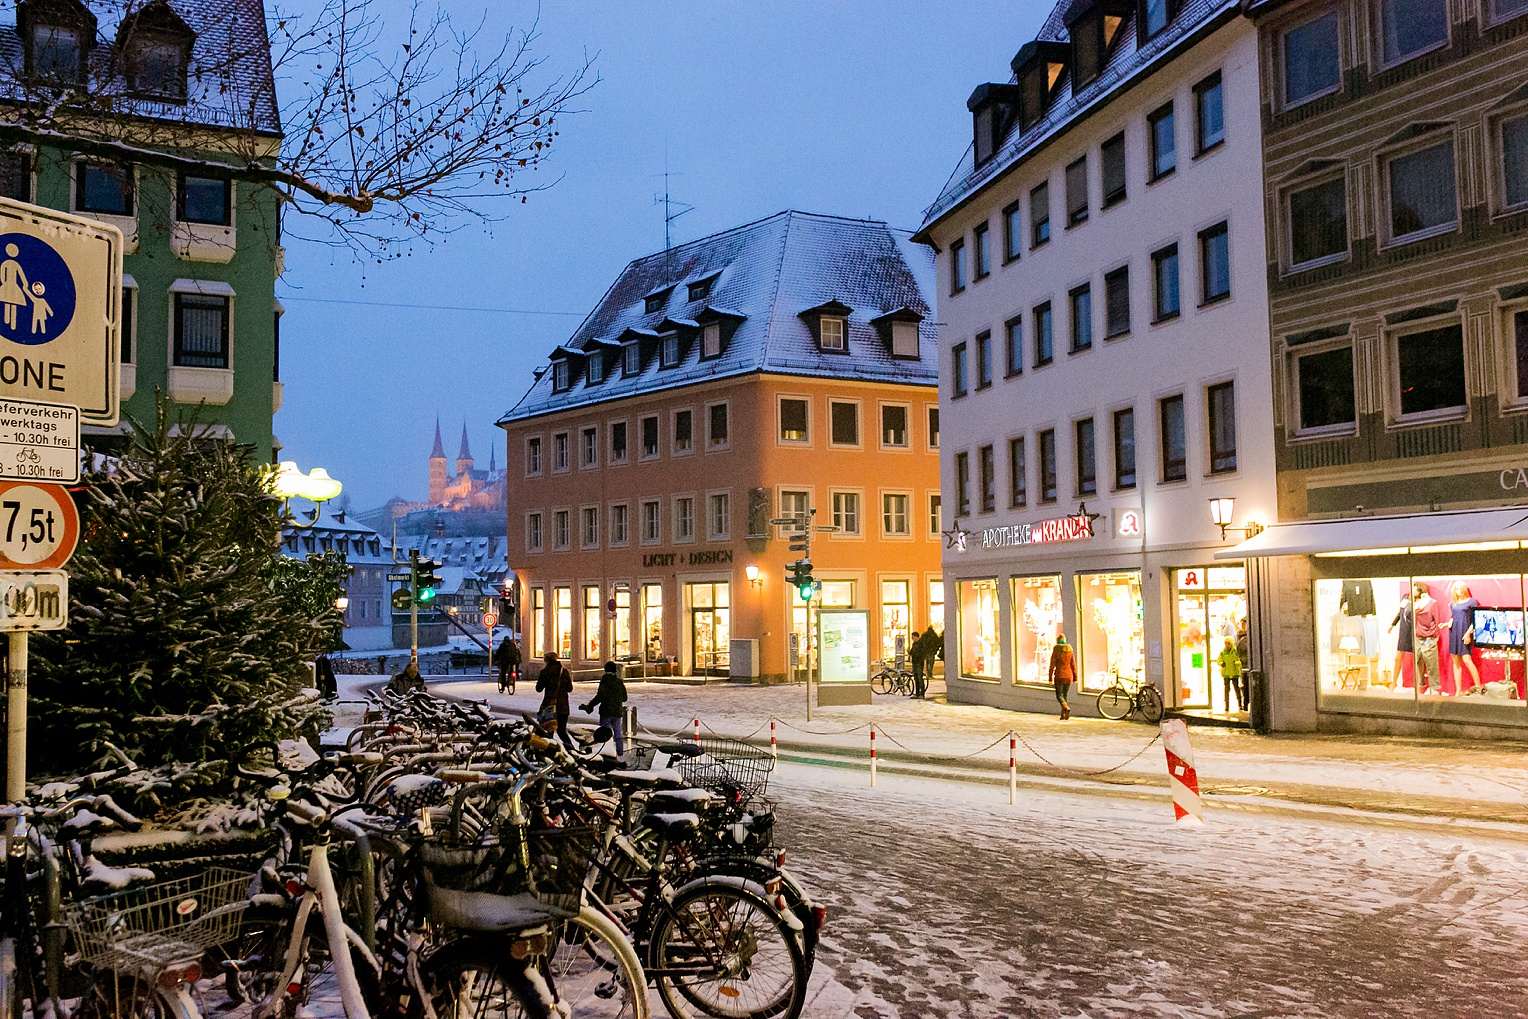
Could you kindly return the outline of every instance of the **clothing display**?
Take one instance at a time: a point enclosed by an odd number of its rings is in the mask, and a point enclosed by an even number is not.
[[[1451,604],[1451,625],[1449,629],[1448,654],[1461,656],[1470,654],[1470,646],[1465,643],[1465,637],[1473,622],[1473,610],[1480,604],[1475,598],[1469,597],[1462,601]]]
[[[1441,608],[1436,600],[1428,594],[1424,594],[1420,599],[1414,602],[1413,609],[1414,637],[1418,640],[1426,638],[1434,639],[1438,638],[1442,614]]]
[[[1391,627],[1398,627],[1397,646],[1396,650],[1400,653],[1413,653],[1413,623],[1410,602],[1410,598],[1402,600],[1401,604],[1390,624]]]
[[[1375,597],[1372,580],[1343,580],[1341,607],[1344,614],[1350,616],[1370,616],[1376,613]]]

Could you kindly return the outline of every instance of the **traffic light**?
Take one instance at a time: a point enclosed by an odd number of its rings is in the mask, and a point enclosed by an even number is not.
[[[426,606],[433,602],[437,594],[441,581],[435,570],[440,569],[440,564],[428,559],[420,559],[415,564],[415,587],[420,606]]]
[[[478,609],[480,613],[486,613],[490,611],[492,606],[491,598],[488,596],[481,596],[478,600]]]
[[[812,565],[809,559],[800,559],[788,564],[788,581],[796,590],[801,601],[809,601],[814,597],[817,587],[812,576]]]

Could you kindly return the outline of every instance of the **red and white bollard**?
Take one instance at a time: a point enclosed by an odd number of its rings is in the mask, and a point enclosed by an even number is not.
[[[876,730],[873,723],[870,730],[870,784],[872,788],[876,788],[877,782]]]
[[[772,758],[777,759],[778,755],[776,729],[776,721],[771,718],[770,725],[770,748]]]
[[[1181,719],[1168,719],[1161,723],[1176,822],[1182,827],[1203,825],[1202,802],[1185,721]]]
[[[693,741],[696,746],[698,746],[700,741],[700,723],[699,723],[698,717],[693,719]]]
[[[1009,787],[1009,799],[1010,805],[1016,804],[1016,738],[1010,734]]]

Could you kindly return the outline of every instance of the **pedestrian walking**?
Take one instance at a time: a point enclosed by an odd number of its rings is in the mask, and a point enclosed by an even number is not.
[[[917,638],[909,652],[912,663],[914,678],[914,697],[923,700],[926,696],[927,683],[931,676],[936,655],[943,641],[931,625]]]
[[[1076,672],[1075,659],[1072,647],[1068,644],[1064,635],[1058,634],[1052,652],[1049,668],[1049,676],[1061,709],[1061,721],[1069,720],[1071,712],[1068,700],[1069,688],[1075,680]]]
[[[543,659],[544,664],[536,683],[536,690],[544,694],[538,713],[540,723],[553,723],[558,736],[571,751],[572,745],[567,725],[570,714],[569,696],[572,689],[572,675],[559,661],[555,653],[547,652]]]
[[[424,692],[425,688],[425,683],[419,671],[416,660],[411,659],[402,671],[394,675],[388,685],[388,690],[396,694],[404,694],[414,691]]]
[[[498,689],[500,693],[514,693],[518,671],[521,661],[521,654],[518,644],[507,634],[493,654],[493,661],[498,670]]]
[[[1242,664],[1234,639],[1229,637],[1224,639],[1224,646],[1218,657],[1218,663],[1224,684],[1226,709],[1230,713],[1233,692],[1236,696],[1239,711],[1246,709],[1246,702],[1241,687]]]
[[[322,699],[331,700],[337,697],[337,682],[332,665],[327,655],[319,655],[315,663],[315,682]]]
[[[609,727],[612,731],[618,757],[625,757],[624,728],[625,707],[628,696],[627,688],[615,662],[607,661],[595,697],[581,707],[582,712],[589,713],[597,706],[599,710],[598,717],[601,725]]]

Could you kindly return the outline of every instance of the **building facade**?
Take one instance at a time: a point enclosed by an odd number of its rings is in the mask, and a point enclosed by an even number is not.
[[[1211,520],[1210,499],[1234,498],[1236,518],[1269,522],[1275,509],[1268,353],[1256,33],[1233,0],[1063,0],[1013,62],[1011,80],[978,87],[968,103],[975,140],[917,235],[938,251],[944,519],[952,539],[942,556],[950,603],[945,662],[950,700],[1024,709],[1056,710],[1047,666],[1059,634],[1073,644],[1080,669],[1073,710],[1093,713],[1093,695],[1117,681],[1157,684],[1170,709],[1244,723],[1247,707],[1220,675],[1216,659],[1246,627],[1249,659],[1255,654],[1262,602],[1244,563],[1215,558],[1232,543]]]
[[[69,148],[18,147],[0,154],[0,195],[117,225],[125,237],[121,383],[122,417],[153,423],[156,393],[168,395],[175,418],[195,417],[202,428],[253,446],[262,457],[276,458],[271,419],[281,403],[275,282],[283,262],[277,196],[270,187],[237,180],[232,164],[252,151],[275,154],[282,140],[261,0],[155,0],[124,19],[129,5],[60,0],[21,0],[14,26],[0,27],[0,91],[22,103],[51,88],[112,96],[117,115],[170,146],[231,168],[193,173],[81,157]],[[85,427],[97,445],[111,444],[103,430]]]
[[[790,663],[793,640],[801,668],[812,657],[817,606],[863,609],[870,615],[871,658],[888,657],[918,629],[943,626],[943,587],[939,570],[938,405],[930,252],[883,223],[788,212],[633,261],[570,340],[555,351],[526,395],[500,421],[507,441],[508,524],[526,651],[532,658],[552,650],[579,672],[595,671],[605,659],[632,658],[644,662],[650,674],[786,681],[802,676]],[[792,526],[770,523],[799,516],[828,531],[809,531],[819,597],[805,601],[785,580]]]
[[[283,534],[282,555],[305,560],[310,554],[343,553],[351,570],[345,582],[345,598],[343,639],[348,648],[355,650],[374,650],[394,647],[390,603],[393,586],[385,577],[394,570],[390,549],[379,534],[340,511],[323,510],[310,526],[288,527]]]
[[[1334,0],[1263,3],[1248,4],[1259,35],[1274,396],[1280,526],[1251,539],[1234,554],[1265,561],[1281,607],[1272,658],[1274,724],[1282,728],[1522,736],[1528,719],[1524,677],[1522,540],[1528,539],[1528,93],[1528,3],[1523,0]],[[1436,611],[1445,623],[1435,643],[1419,636]],[[1416,610],[1431,601],[1427,624],[1415,625]]]

